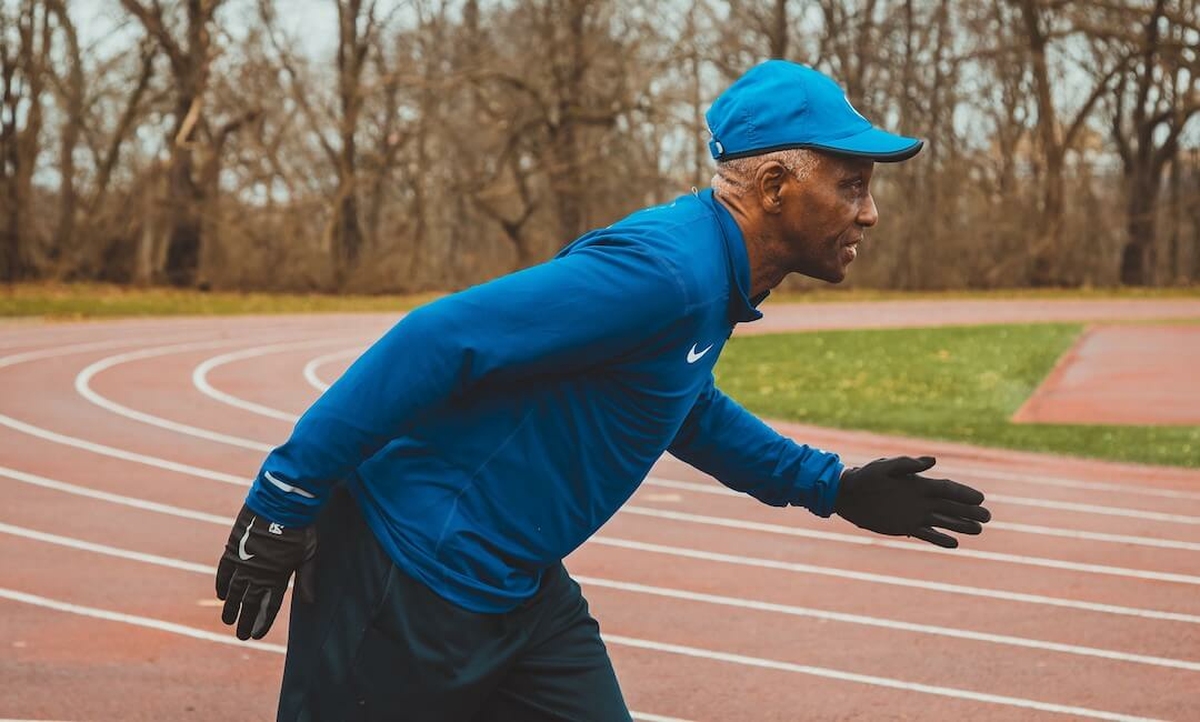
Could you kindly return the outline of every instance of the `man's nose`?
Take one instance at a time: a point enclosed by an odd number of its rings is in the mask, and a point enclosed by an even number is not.
[[[859,225],[865,228],[870,228],[877,224],[879,218],[877,208],[873,196],[868,194],[864,203],[861,207],[858,217],[856,220]]]

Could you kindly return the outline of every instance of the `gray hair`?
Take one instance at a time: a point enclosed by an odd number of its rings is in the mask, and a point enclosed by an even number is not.
[[[732,197],[739,197],[750,189],[755,174],[762,165],[768,162],[775,161],[781,164],[801,181],[805,180],[819,162],[819,154],[809,149],[798,148],[777,151],[718,162],[716,175],[711,180],[712,187],[717,194]]]

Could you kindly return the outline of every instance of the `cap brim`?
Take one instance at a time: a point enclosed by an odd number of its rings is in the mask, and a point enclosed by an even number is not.
[[[806,144],[806,147],[854,157],[866,158],[879,162],[897,162],[906,160],[918,154],[923,146],[923,140],[896,135],[872,127],[860,133],[830,143],[814,144]]]

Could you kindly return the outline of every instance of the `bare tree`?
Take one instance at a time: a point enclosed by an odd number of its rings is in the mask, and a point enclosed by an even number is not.
[[[1059,75],[1052,70],[1048,59],[1052,20],[1048,0],[1010,0],[1018,9],[1030,60],[1029,67],[1032,78],[1037,111],[1037,135],[1044,172],[1036,233],[1029,246],[1030,278],[1033,285],[1052,285],[1056,283],[1053,261],[1063,228],[1066,191],[1064,168],[1067,153],[1073,148],[1099,100],[1111,91],[1112,82],[1124,63],[1124,58],[1106,57],[1107,67],[1094,68],[1093,84],[1081,106],[1065,121],[1060,120],[1060,111],[1055,100],[1052,76]],[[1069,37],[1079,29],[1054,32],[1058,37]]]
[[[73,245],[77,211],[76,172],[74,157],[85,120],[84,115],[85,89],[83,63],[78,35],[63,0],[47,0],[46,5],[61,30],[68,67],[65,73],[55,73],[52,64],[50,70],[61,106],[62,118],[59,133],[59,157],[58,170],[60,178],[58,219],[50,246],[51,255],[57,261],[56,265],[61,269],[64,255],[70,256]]]
[[[169,221],[166,225],[164,279],[174,285],[191,285],[196,281],[202,253],[202,216],[207,202],[205,185],[196,166],[195,149],[207,127],[204,116],[204,98],[209,82],[210,66],[215,49],[212,45],[213,17],[223,0],[183,0],[184,20],[180,38],[170,27],[161,0],[120,0],[123,7],[141,23],[169,60],[172,76],[173,100],[173,123],[167,139],[169,158],[166,171],[167,185],[164,201],[165,211]]]
[[[43,119],[43,97],[51,48],[51,26],[47,6],[35,0],[22,0],[15,9],[15,16],[10,16],[7,4],[0,8],[0,78],[3,82],[3,94],[0,98],[0,219],[0,280],[10,282],[22,279],[34,271],[32,240],[34,223],[31,208],[33,193],[33,177],[41,147]]]
[[[1180,137],[1189,120],[1200,110],[1200,26],[1194,0],[1155,0],[1152,9],[1114,7],[1118,17],[1127,19],[1132,15],[1140,33],[1131,36],[1119,32],[1129,24],[1117,25],[1108,38],[1116,46],[1130,49],[1133,62],[1127,64],[1112,98],[1112,137],[1121,158],[1126,183],[1128,238],[1121,254],[1120,281],[1129,285],[1147,285],[1156,282],[1157,248],[1157,216],[1164,168],[1178,154]]]
[[[366,65],[367,55],[377,36],[376,3],[370,0],[364,5],[363,0],[337,0],[339,35],[337,55],[337,90],[340,114],[338,127],[339,145],[335,155],[338,186],[328,233],[333,254],[336,282],[339,287],[345,283],[347,273],[355,267],[359,259],[363,238],[359,217],[357,181],[358,154],[356,138],[364,100],[362,90],[363,70]]]

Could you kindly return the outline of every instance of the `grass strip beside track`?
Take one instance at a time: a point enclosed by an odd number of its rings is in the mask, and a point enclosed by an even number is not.
[[[247,315],[300,313],[399,312],[408,310],[436,298],[438,294],[392,295],[367,296],[355,295],[246,293],[225,291],[213,292],[158,287],[140,288],[91,283],[85,284],[18,284],[0,288],[0,317],[37,317],[62,320],[78,320],[92,318],[195,315]]]
[[[435,298],[441,294],[389,295],[309,294],[220,291],[210,292],[162,287],[145,288],[94,283],[20,283],[0,287],[0,317],[36,317],[69,320],[139,316],[212,315],[339,312],[388,312],[408,310]],[[902,300],[1075,299],[1121,299],[1192,298],[1200,296],[1200,285],[1183,287],[1155,288],[1008,289],[981,291],[970,290],[917,292],[867,289],[821,287],[779,291],[772,294],[772,303]]]
[[[1200,467],[1200,426],[1144,426],[1013,424],[1009,418],[1041,382],[1083,328],[1075,324],[1033,324],[886,330],[835,331],[736,337],[726,346],[716,371],[721,388],[756,413],[766,417],[834,427],[964,442],[980,445],[1069,454],[1115,460]]]

